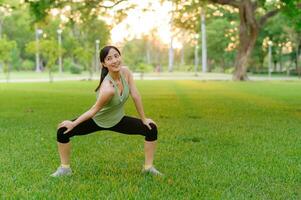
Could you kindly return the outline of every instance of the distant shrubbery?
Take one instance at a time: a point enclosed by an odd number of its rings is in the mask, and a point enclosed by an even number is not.
[[[27,60],[27,59],[23,61],[21,65],[21,70],[28,71],[33,71],[35,67],[35,63],[33,61],[29,60]]]
[[[77,64],[72,61],[72,59],[68,58],[69,59],[65,59],[64,62],[64,71],[69,71],[73,74],[81,74],[84,69],[82,66]]]

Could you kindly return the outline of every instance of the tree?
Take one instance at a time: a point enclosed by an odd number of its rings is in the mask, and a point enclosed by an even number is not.
[[[55,63],[59,56],[58,45],[57,41],[53,39],[48,39],[50,40],[42,40],[40,45],[41,47],[41,52],[42,56],[46,59],[46,68],[48,69],[49,73],[49,79],[51,83],[53,80],[52,72],[54,68]],[[61,50],[62,54],[63,54],[65,50],[62,47]]]
[[[297,1],[291,0],[271,1],[263,0],[208,0],[207,2],[221,5],[225,5],[237,10],[238,12],[240,22],[239,29],[239,41],[238,50],[235,61],[235,70],[233,78],[235,80],[244,80],[248,79],[246,74],[248,61],[253,49],[255,45],[256,40],[260,31],[265,25],[268,19],[276,15],[277,13],[282,12],[288,13],[291,12],[296,15],[290,15],[293,19],[298,18],[299,20],[301,15],[300,4],[300,0]],[[178,12],[183,13],[179,16],[186,27],[194,28],[194,25],[186,21],[193,19],[194,23],[198,16],[200,12],[200,7],[205,5],[205,1],[185,1],[184,5],[181,0],[174,0],[178,5]],[[183,18],[186,12],[194,13],[189,17]]]
[[[230,29],[232,33],[232,26],[230,22],[225,19],[221,18],[217,18],[219,19],[213,20],[207,25],[207,36],[208,40],[207,44],[209,56],[208,57],[210,61],[209,63],[213,63],[219,65],[224,73],[226,69],[227,64],[232,57],[233,51],[231,47],[233,36],[231,35],[230,34]],[[212,66],[208,66],[211,68],[212,70]]]
[[[298,12],[295,10],[292,11],[288,11],[285,13],[288,19],[289,23],[287,23],[287,27],[285,31],[288,33],[290,40],[294,42],[294,46],[295,52],[293,57],[295,57],[296,69],[300,80],[301,76],[300,56],[301,52],[301,19],[300,21],[301,16],[300,12]],[[301,9],[301,3],[298,4],[299,9]],[[300,2],[300,0],[297,1]]]
[[[49,16],[49,12],[53,9],[57,9],[60,11],[64,8],[66,12],[65,15],[71,22],[75,22],[79,20],[85,21],[91,17],[96,17],[100,15],[105,15],[107,10],[115,7],[120,4],[127,0],[113,0],[109,1],[101,0],[86,0],[76,1],[54,0],[38,0],[40,1],[25,0],[26,3],[29,4],[30,10],[33,15],[35,23],[39,22],[43,22]],[[115,14],[117,21],[122,20],[125,15],[126,11],[134,6],[132,3],[127,6],[125,6],[121,9],[116,10]]]
[[[52,72],[53,72],[56,60],[58,59],[59,53],[58,49],[58,45],[57,41],[51,38],[52,39],[45,40],[45,39],[40,41],[40,47],[39,49],[42,56],[45,60],[47,64],[46,65],[47,70],[48,68],[49,76],[49,81],[52,82],[53,80]],[[37,42],[33,41],[29,43],[28,43],[26,47],[26,51],[29,53],[34,54],[36,51],[36,43]],[[64,53],[65,49],[64,50],[62,47],[61,52]]]
[[[89,71],[89,80],[92,80],[93,71],[92,67],[93,59],[93,55],[94,55],[92,50],[85,45],[84,47],[77,47],[74,51],[74,55],[76,56],[76,60],[81,64],[83,65],[85,69]]]
[[[0,63],[2,63],[3,69],[3,70],[6,74],[6,78],[8,82],[9,79],[10,69],[9,61],[10,62],[12,58],[12,52],[17,46],[15,41],[11,41],[6,38],[6,36],[5,36],[0,39]]]
[[[18,45],[17,55],[15,55],[17,61],[13,68],[19,70],[22,66],[19,64],[22,60],[31,58],[32,59],[34,58],[25,54],[25,45],[30,41],[34,39],[34,29],[33,31],[30,25],[30,17],[28,11],[28,10],[25,6],[25,8],[16,9],[12,12],[11,16],[6,18],[3,24],[3,33],[11,40],[15,40]]]
[[[46,26],[51,20],[51,18],[56,16],[62,22],[57,26],[64,27],[63,35],[65,40],[63,40],[63,46],[68,47],[68,55],[71,56],[73,62],[78,62],[84,66],[88,70],[90,75],[89,79],[92,79],[93,73],[93,64],[94,66],[96,61],[95,54],[95,41],[99,39],[100,45],[104,45],[108,41],[109,35],[109,28],[99,16],[104,16],[108,15],[107,9],[114,8],[125,0],[106,1],[90,0],[73,1],[57,0],[43,0],[39,1],[25,1],[29,6],[31,12],[34,18],[33,22],[38,26]],[[133,5],[129,5],[115,10],[116,21],[120,20],[125,16],[125,12]],[[66,34],[67,30],[70,34]]]
[[[123,53],[123,60],[126,65],[130,67],[131,70],[135,71],[139,71],[139,65],[141,65],[141,63],[145,63],[145,52],[142,50],[144,50],[146,45],[146,41],[141,39],[133,39],[135,40],[128,41],[124,46],[122,51]]]

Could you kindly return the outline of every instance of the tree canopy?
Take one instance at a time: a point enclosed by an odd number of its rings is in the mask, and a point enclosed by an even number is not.
[[[209,10],[209,13],[215,15],[224,16],[224,10],[228,10],[229,14],[236,13],[239,17],[239,41],[236,59],[235,62],[235,67],[234,80],[243,80],[247,79],[246,73],[249,59],[256,42],[259,33],[269,19],[280,12],[283,12],[293,20],[298,20],[300,21],[301,11],[300,1],[288,0],[275,1],[271,0],[270,1],[264,0],[255,1],[251,0],[219,0],[197,1],[192,0],[186,1],[174,0],[175,4],[176,4],[175,9],[177,25],[183,28],[197,31],[200,21],[200,17],[201,11]],[[213,8],[214,12],[207,8],[210,3],[225,6],[223,7]],[[295,23],[298,30],[301,22],[297,22]]]

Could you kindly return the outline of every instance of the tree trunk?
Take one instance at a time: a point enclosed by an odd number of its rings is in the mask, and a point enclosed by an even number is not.
[[[297,58],[297,62],[298,74],[299,80],[301,77],[301,66],[299,66],[300,62],[299,61],[299,54],[297,55],[298,57]],[[298,47],[298,49],[299,49],[299,48]],[[298,51],[299,53],[299,50]]]
[[[225,73],[225,59],[223,57],[221,60],[221,64],[222,72]]]
[[[3,20],[0,16],[0,39],[2,39],[2,30],[3,24]]]
[[[168,67],[168,71],[171,72],[173,71],[173,67],[174,55],[173,43],[173,39],[172,37],[173,37],[172,35],[170,41],[169,54],[169,60]]]
[[[207,72],[207,49],[206,28],[205,13],[205,9],[201,9],[201,17],[200,15],[201,21],[201,27],[202,41],[201,39],[202,47],[202,71],[203,73]]]
[[[291,62],[288,64],[287,65],[286,69],[287,75],[288,76],[290,76],[290,68]]]
[[[261,54],[260,59],[260,65],[258,69],[258,66],[256,71],[258,72],[256,73],[261,73],[259,72],[263,71],[264,67],[264,58],[263,54]]]
[[[282,57],[282,46],[280,49],[280,56],[279,60],[280,66],[280,72],[282,73],[283,66]]]
[[[10,78],[10,64],[9,64],[6,62],[4,62],[4,65],[6,69],[5,72],[6,70],[6,81],[9,82]]]
[[[296,72],[298,76],[299,80],[300,79],[301,71],[299,64],[300,64],[299,61],[299,55],[301,40],[300,42],[297,38],[296,45],[295,60],[296,68]]]
[[[248,61],[255,44],[258,35],[259,29],[259,27],[256,21],[255,16],[255,7],[250,0],[245,0],[240,4],[239,9],[240,18],[239,37],[239,44],[238,51],[235,62],[234,67],[235,65],[235,70],[233,76],[233,80],[248,80],[247,73],[246,75]]]
[[[91,81],[93,78],[93,68],[94,58],[92,58],[90,66],[88,62],[87,63],[88,70],[89,72],[89,76],[88,80]]]
[[[273,63],[274,63],[273,71],[271,72],[277,72],[277,61],[275,59]]]
[[[180,52],[181,54],[181,64],[182,66],[185,65],[185,60],[184,55],[185,57],[184,48],[184,44],[183,47],[182,47]]]
[[[170,72],[174,71],[173,70],[174,55],[173,42],[173,32],[172,34],[173,26],[173,18],[174,14],[175,13],[171,12],[170,28],[170,30],[171,33],[170,40],[169,55],[168,70]]]
[[[51,68],[47,68],[49,69],[49,82],[52,83],[53,83],[52,69]]]
[[[151,46],[150,42],[151,41],[147,40],[146,49],[146,60],[147,64],[149,64],[150,66],[151,62],[151,48],[150,50]]]

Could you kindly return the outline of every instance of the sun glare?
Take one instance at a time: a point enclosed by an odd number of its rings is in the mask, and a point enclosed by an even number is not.
[[[119,24],[114,27],[111,32],[111,38],[113,43],[121,43],[126,40],[130,40],[136,38],[140,38],[144,35],[149,35],[152,30],[157,30],[157,34],[162,43],[168,45],[170,42],[171,35],[170,26],[170,20],[171,16],[170,12],[171,8],[171,2],[166,2],[162,4],[158,1],[144,0],[133,0],[129,2],[133,2],[138,6],[127,13],[128,17]],[[181,48],[182,44],[175,39],[174,38],[173,45],[174,48]],[[143,11],[143,10],[147,8],[147,11]]]

